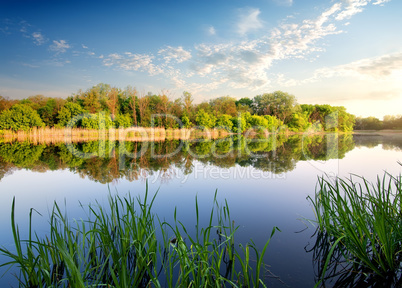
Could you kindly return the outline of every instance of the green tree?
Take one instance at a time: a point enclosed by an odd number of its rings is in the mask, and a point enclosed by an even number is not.
[[[185,115],[183,115],[181,119],[181,120],[183,124],[184,128],[189,128],[193,126],[193,124],[190,120],[189,117],[188,117]]]
[[[82,119],[82,127],[88,129],[108,129],[113,127],[113,122],[111,118],[109,113],[99,112],[101,113],[93,113],[84,115]]]
[[[130,115],[126,114],[118,114],[115,116],[114,123],[117,129],[118,128],[124,128],[131,127],[132,125],[132,121]]]
[[[181,99],[183,104],[184,112],[190,118],[192,117],[193,111],[193,100],[192,94],[186,91],[184,91],[182,96]]]
[[[238,113],[251,112],[249,113],[253,112],[252,108],[253,100],[247,97],[243,98],[240,99],[235,102]]]
[[[196,124],[201,127],[205,129],[206,128],[213,128],[215,124],[216,118],[212,115],[207,113],[202,109],[201,109],[197,112],[196,117]]]
[[[267,119],[268,123],[268,127],[267,127],[269,131],[275,131],[282,126],[283,126],[283,122],[274,116],[268,115],[264,115],[264,118]]]
[[[19,103],[19,101],[17,100],[11,100],[6,97],[4,97],[0,95],[0,112],[6,110],[10,108],[15,104]]]
[[[287,124],[289,130],[296,132],[302,132],[307,130],[311,125],[310,121],[309,123],[308,120],[308,116],[305,114],[301,112],[297,113],[293,113],[290,118]]]
[[[16,104],[9,109],[4,111],[0,115],[0,129],[10,129],[15,131],[22,130],[28,130],[33,127],[43,127],[44,124],[39,115],[36,111],[29,106],[25,104]]]
[[[233,127],[233,123],[231,120],[232,116],[231,115],[223,114],[217,118],[215,125],[215,127],[220,128],[222,128],[227,130],[230,132],[231,132]]]
[[[227,114],[233,117],[237,115],[236,101],[234,98],[227,96],[222,96],[224,97],[220,97],[210,100],[209,104],[210,104],[212,110],[215,117],[217,117],[222,114]]]
[[[279,91],[274,91],[276,92],[259,95],[254,97],[252,106],[255,114],[262,115],[270,115],[275,116],[286,124],[289,118],[293,113],[297,112],[300,108],[294,96],[285,92]]]
[[[60,127],[66,127],[72,118],[82,114],[87,113],[87,111],[82,107],[79,104],[71,102],[67,102],[60,111],[57,117],[59,121],[58,122],[58,126]],[[80,126],[80,121],[76,121],[78,122],[73,126],[76,127]]]
[[[268,121],[265,117],[257,115],[252,115],[247,121],[250,126],[255,129],[264,129],[268,128]]]
[[[58,98],[48,98],[44,106],[39,107],[37,110],[38,113],[45,124],[47,126],[51,126],[49,127],[55,126],[55,125],[58,121],[57,116],[60,110],[63,106],[66,101],[64,99]]]

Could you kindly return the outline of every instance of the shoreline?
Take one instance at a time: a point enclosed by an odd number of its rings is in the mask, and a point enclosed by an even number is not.
[[[355,135],[364,136],[387,136],[385,137],[395,136],[402,137],[402,130],[397,130],[386,129],[382,130],[357,130],[353,131],[354,136]]]

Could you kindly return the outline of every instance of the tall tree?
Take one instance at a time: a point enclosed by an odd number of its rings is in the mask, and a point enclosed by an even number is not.
[[[125,92],[127,96],[128,102],[131,109],[131,113],[133,121],[133,125],[136,126],[137,124],[137,91],[136,89],[131,87],[127,87]]]
[[[17,100],[11,100],[6,97],[4,97],[0,95],[0,112],[6,110],[10,108],[15,104],[19,103],[19,101]]]
[[[254,97],[253,104],[253,108],[255,113],[259,115],[270,115],[275,116],[286,124],[286,122],[291,115],[298,110],[299,106],[294,96],[285,92],[279,91],[274,91],[276,92],[259,95]]]
[[[237,115],[236,101],[234,98],[227,96],[221,96],[223,97],[216,98],[212,100],[211,99],[209,103],[216,118],[220,115],[225,114],[231,115],[233,117]]]
[[[181,97],[184,108],[184,112],[186,113],[186,116],[191,117],[193,112],[193,102],[194,100],[191,93],[186,91],[184,91],[182,97]]]
[[[119,106],[119,100],[118,96],[120,93],[119,89],[118,89],[114,87],[109,91],[108,92],[107,97],[106,104],[109,110],[112,115],[112,119],[114,119],[116,114],[119,110],[118,104]]]
[[[142,94],[138,99],[138,105],[140,117],[140,120],[141,126],[145,127],[149,125],[149,123],[150,119],[146,119],[148,105],[150,100],[148,95],[146,95]]]
[[[68,102],[62,107],[57,117],[59,121],[58,122],[58,126],[63,127],[65,127],[70,121],[73,117],[86,113],[87,111],[81,107],[78,103]],[[79,123],[75,123],[76,125],[74,126],[80,125]]]

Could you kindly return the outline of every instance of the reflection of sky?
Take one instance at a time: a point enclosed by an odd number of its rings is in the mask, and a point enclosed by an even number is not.
[[[305,197],[314,193],[317,176],[326,173],[330,175],[335,174],[346,177],[351,173],[362,175],[373,181],[377,174],[382,174],[384,170],[396,174],[402,171],[401,166],[397,165],[397,160],[402,160],[402,152],[383,150],[380,145],[374,148],[357,148],[347,153],[344,159],[324,161],[299,161],[294,170],[283,174],[263,173],[251,167],[246,168],[237,166],[227,169],[220,169],[194,161],[193,173],[185,175],[178,171],[175,177],[168,181],[161,181],[157,173],[149,179],[149,189],[152,195],[160,186],[159,193],[154,206],[155,210],[162,219],[172,220],[174,207],[178,207],[177,218],[191,229],[195,223],[195,199],[197,195],[201,214],[201,222],[206,223],[212,204],[214,193],[218,188],[218,202],[223,203],[227,198],[231,211],[231,217],[240,228],[236,241],[245,243],[251,238],[260,246],[269,236],[273,226],[278,226],[282,232],[276,233],[268,249],[267,258],[273,273],[279,275],[291,287],[312,286],[313,277],[312,256],[304,251],[304,246],[308,244],[314,229],[299,233],[295,233],[305,228],[305,218],[314,219],[313,211]],[[66,170],[41,173],[24,170],[19,170],[2,179],[0,183],[1,198],[0,205],[1,229],[0,243],[10,248],[12,243],[10,224],[11,198],[16,197],[16,218],[22,233],[28,222],[29,209],[33,207],[44,216],[35,215],[34,220],[38,233],[46,232],[49,211],[55,199],[63,209],[65,200],[68,207],[68,212],[71,217],[78,218],[85,216],[79,204],[85,205],[96,200],[103,204],[107,204],[108,186],[85,179]],[[133,181],[121,180],[117,183],[109,186],[112,194],[118,192],[121,196],[129,192],[134,196],[145,194],[145,181]]]

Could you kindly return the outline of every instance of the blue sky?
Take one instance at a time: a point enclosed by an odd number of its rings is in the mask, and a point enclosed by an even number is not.
[[[402,100],[402,36],[400,32],[402,25],[402,0],[250,0],[122,1],[67,1],[63,0],[41,1],[5,0],[0,5],[0,95],[12,98],[23,98],[38,94],[55,97],[64,97],[102,82],[121,88],[131,85],[141,93],[168,91],[172,99],[180,97],[183,91],[191,91],[197,103],[217,97],[228,95],[237,98],[254,96],[263,93],[281,90],[294,94],[300,103],[342,105],[357,116],[375,116],[381,118],[388,114],[394,115],[401,114]]]

